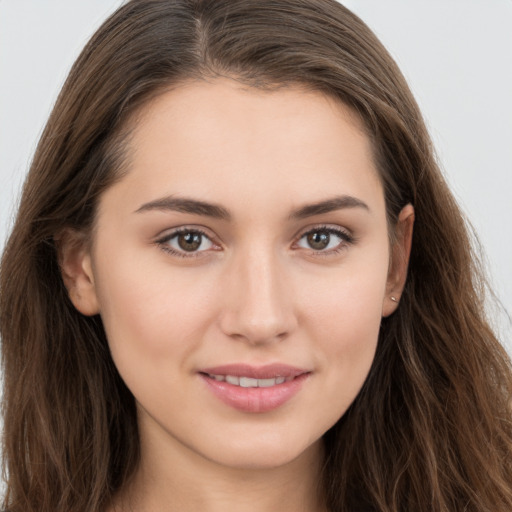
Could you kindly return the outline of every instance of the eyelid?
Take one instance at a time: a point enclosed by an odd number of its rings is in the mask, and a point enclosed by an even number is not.
[[[189,225],[185,225],[165,230],[155,238],[154,242],[162,250],[175,256],[186,258],[202,257],[207,256],[209,252],[222,250],[222,246],[216,235],[210,234],[210,230],[201,226]],[[336,247],[324,250],[307,249],[299,246],[298,249],[308,251],[314,255],[327,256],[337,253],[351,245],[357,241],[351,231],[338,225],[324,224],[318,225],[312,225],[302,229],[294,238],[293,246],[297,246],[298,242],[308,234],[320,231],[324,231],[339,237],[341,241]],[[215,248],[205,250],[188,252],[174,249],[167,242],[182,233],[197,233],[209,240]]]
[[[209,230],[199,226],[190,225],[186,225],[165,230],[155,238],[154,242],[161,250],[174,256],[185,258],[193,258],[206,256],[211,250],[217,251],[221,248],[221,244],[218,242],[218,238],[214,235],[210,234]],[[166,243],[170,241],[170,240],[183,233],[196,233],[208,239],[216,248],[207,250],[186,252],[188,251],[176,250]]]
[[[188,224],[184,225],[180,225],[162,230],[159,234],[154,237],[155,242],[162,240],[171,238],[176,235],[185,232],[196,232],[202,234],[210,239],[219,238],[214,234],[209,229],[200,225]]]
[[[301,230],[295,238],[294,246],[307,235],[315,232],[324,231],[338,236],[342,241],[339,245],[332,249],[322,250],[308,249],[300,247],[298,248],[308,251],[316,255],[325,256],[331,255],[337,253],[341,250],[345,249],[348,245],[353,245],[357,240],[350,230],[347,229],[338,225],[326,224],[321,224],[317,225],[309,226]]]

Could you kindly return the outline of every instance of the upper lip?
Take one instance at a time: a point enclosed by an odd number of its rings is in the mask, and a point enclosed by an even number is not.
[[[200,373],[212,375],[227,375],[241,377],[246,377],[258,379],[266,379],[278,377],[295,377],[309,372],[308,370],[280,363],[276,363],[260,366],[254,366],[246,364],[230,364],[206,368],[200,370]]]

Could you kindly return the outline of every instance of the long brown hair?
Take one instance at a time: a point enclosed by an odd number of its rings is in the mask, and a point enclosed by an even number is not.
[[[401,207],[412,202],[416,217],[408,280],[396,314],[383,320],[375,360],[363,389],[341,420],[325,434],[326,457],[323,479],[330,510],[511,512],[512,508],[512,372],[508,357],[486,322],[482,300],[487,290],[465,221],[439,170],[421,114],[396,64],[363,21],[333,0],[132,0],[110,17],[88,43],[72,69],[41,138],[24,189],[17,219],[2,260],[0,280],[0,321],[4,378],[4,429],[3,444],[6,480],[4,508],[12,512],[100,512],[134,472],[140,459],[134,398],[121,380],[112,361],[100,317],[83,317],[71,304],[61,278],[56,250],[56,237],[65,227],[89,234],[100,194],[122,175],[127,122],[154,95],[185,80],[227,75],[251,86],[270,89],[297,83],[336,97],[360,114],[372,143],[385,194],[391,234]]]

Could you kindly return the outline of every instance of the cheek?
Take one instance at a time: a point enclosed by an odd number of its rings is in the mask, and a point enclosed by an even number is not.
[[[382,305],[386,289],[387,271],[387,259],[378,257],[370,260],[358,261],[354,264],[343,267],[318,281],[315,286],[302,287],[308,292],[303,295],[304,309],[310,322],[315,324],[315,329],[321,329],[327,339],[336,339],[343,344],[343,340],[366,340],[369,334],[378,331],[382,314]]]
[[[154,261],[143,261],[130,257],[130,251],[119,251],[115,266],[104,262],[99,261],[97,282],[102,284],[97,290],[102,319],[113,358],[120,372],[127,381],[133,380],[136,374],[141,375],[145,372],[151,373],[168,364],[170,358],[177,364],[186,364],[188,354],[194,351],[201,340],[201,333],[205,328],[210,312],[208,308],[210,288],[202,279],[191,279],[178,272],[170,272],[168,268],[156,265]]]
[[[340,297],[337,306],[326,307],[324,311],[316,313],[316,337],[318,345],[322,347],[322,352],[327,358],[324,363],[331,365],[337,364],[344,373],[358,373],[365,374],[370,368],[377,343],[381,319],[381,301],[375,300],[373,304],[358,297],[352,296],[348,297]]]
[[[112,357],[119,374],[133,394],[138,403],[148,407],[158,417],[158,411],[166,411],[175,407],[182,407],[180,392],[174,393],[164,392],[164,390],[181,390],[183,376],[189,374],[193,355],[201,344],[203,324],[201,316],[206,314],[205,310],[194,303],[194,290],[189,286],[180,292],[177,282],[170,283],[170,279],[163,279],[147,268],[141,277],[141,272],[128,274],[123,272],[121,265],[103,281],[101,292],[102,317]]]
[[[315,339],[319,368],[326,373],[327,383],[325,389],[329,391],[329,399],[337,413],[337,417],[341,416],[356,397],[368,374],[374,359],[381,321],[382,303],[385,291],[387,267],[381,262],[373,267],[373,271],[360,272],[355,270],[337,278],[335,287],[331,284],[324,288],[324,293],[317,293],[309,299],[307,322],[309,337]]]

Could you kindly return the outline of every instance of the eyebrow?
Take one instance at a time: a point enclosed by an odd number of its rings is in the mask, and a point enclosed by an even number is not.
[[[228,210],[221,206],[193,199],[189,198],[182,198],[171,196],[168,197],[160,198],[150,202],[146,203],[136,210],[135,213],[139,213],[156,210],[165,211],[174,211],[210,217],[222,220],[231,220],[231,215]]]
[[[336,196],[332,198],[312,204],[304,206],[293,212],[290,216],[291,219],[298,220],[313,216],[332,212],[333,211],[345,209],[360,208],[369,212],[371,210],[366,203],[356,197],[345,195],[340,196]]]
[[[183,198],[172,196],[162,197],[144,204],[134,212],[139,213],[150,211],[174,211],[209,217],[229,221],[233,217],[227,209],[219,205],[189,198]],[[299,220],[317,215],[323,214],[338,210],[346,209],[359,208],[370,211],[368,205],[361,200],[355,197],[346,195],[342,195],[315,203],[306,205],[301,207],[290,214],[289,218],[295,220]]]

